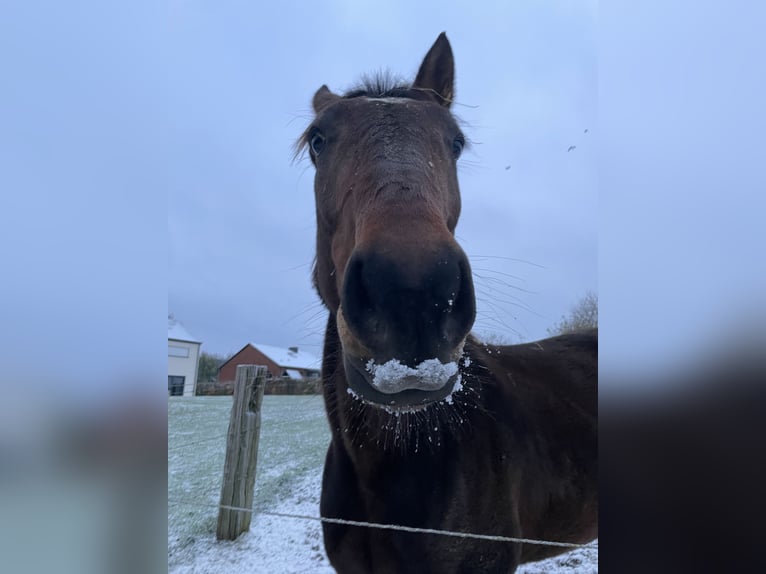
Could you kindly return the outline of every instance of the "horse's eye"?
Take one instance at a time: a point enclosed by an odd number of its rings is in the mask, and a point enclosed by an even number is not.
[[[314,130],[311,134],[309,140],[309,145],[312,152],[316,155],[320,154],[324,148],[326,139],[322,133],[318,130]]]
[[[463,150],[465,143],[462,137],[458,136],[453,140],[452,147],[453,154],[456,160],[459,158]]]

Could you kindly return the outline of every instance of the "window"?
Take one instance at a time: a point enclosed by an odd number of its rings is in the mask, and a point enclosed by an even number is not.
[[[185,377],[183,376],[172,376],[168,375],[168,388],[169,396],[182,396],[184,391]]]
[[[189,347],[184,347],[169,345],[168,348],[168,356],[176,357],[189,358]]]

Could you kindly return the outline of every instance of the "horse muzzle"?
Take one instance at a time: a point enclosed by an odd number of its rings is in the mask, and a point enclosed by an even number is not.
[[[376,361],[368,350],[349,333],[342,310],[338,314],[338,324],[340,336],[344,348],[343,359],[348,387],[348,392],[355,398],[381,408],[398,411],[415,410],[446,399],[461,388],[460,363],[463,351],[463,341],[447,357],[427,359],[411,366],[394,358],[381,362]]]

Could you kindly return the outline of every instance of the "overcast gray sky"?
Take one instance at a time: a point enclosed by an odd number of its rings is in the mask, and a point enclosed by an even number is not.
[[[172,310],[211,352],[230,352],[249,340],[318,350],[324,323],[309,280],[314,238],[312,171],[307,161],[291,165],[291,144],[308,122],[310,97],[322,83],[341,91],[362,74],[384,67],[410,77],[439,32],[446,31],[456,52],[458,112],[475,144],[459,166],[465,209],[457,232],[479,275],[479,331],[515,338],[539,338],[586,289],[598,287],[600,307],[600,368],[662,369],[717,336],[737,344],[746,337],[745,323],[765,325],[766,267],[764,260],[766,81],[763,70],[765,3],[739,0],[723,3],[690,0],[600,3],[560,2],[434,3],[227,2],[113,3],[75,0],[0,3],[0,65],[4,80],[0,96],[0,352],[6,375],[17,390],[33,371],[60,387],[63,364],[70,379],[112,397],[115,373],[131,393],[139,380],[165,402],[166,343],[164,313]]]
[[[477,332],[515,341],[539,338],[587,291],[597,289],[596,87],[596,2],[546,2],[458,4],[447,10],[442,2],[363,2],[333,1],[319,4],[238,2],[222,3],[173,2],[170,17],[173,41],[170,64],[171,118],[169,217],[169,310],[212,352],[229,353],[251,340],[279,346],[297,345],[319,354],[325,317],[309,282],[314,247],[313,169],[307,159],[291,164],[291,145],[310,120],[310,98],[323,82],[336,92],[350,87],[363,74],[386,68],[410,80],[438,33],[446,30],[456,58],[457,102],[453,110],[464,122],[473,147],[460,161],[459,173],[464,208],[456,234],[472,261],[478,292]]]

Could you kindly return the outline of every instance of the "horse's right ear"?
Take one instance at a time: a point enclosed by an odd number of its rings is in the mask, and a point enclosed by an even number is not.
[[[441,105],[449,108],[454,98],[454,59],[450,44],[444,32],[442,32],[424,58],[412,87],[416,89],[426,90],[433,93]]]
[[[315,113],[318,113],[327,106],[341,97],[333,93],[332,93],[326,85],[322,85],[315,94],[312,101],[313,108]]]

